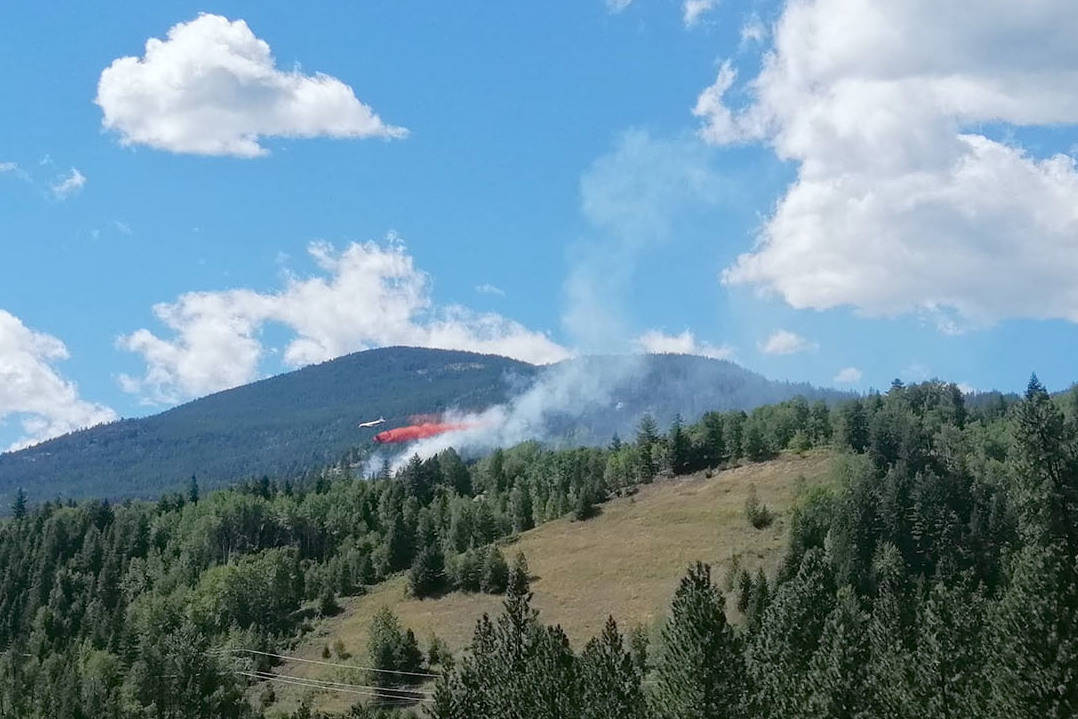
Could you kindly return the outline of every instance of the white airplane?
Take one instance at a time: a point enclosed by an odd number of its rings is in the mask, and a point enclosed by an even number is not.
[[[380,419],[359,423],[358,428],[367,428],[376,426],[381,424],[386,421],[383,417],[378,418]]]

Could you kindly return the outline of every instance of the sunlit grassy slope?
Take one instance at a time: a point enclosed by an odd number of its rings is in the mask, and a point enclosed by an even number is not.
[[[576,646],[597,634],[608,615],[613,615],[625,631],[638,623],[651,626],[662,618],[684,569],[696,559],[714,564],[713,579],[719,583],[732,554],[741,554],[741,564],[752,571],[762,565],[770,574],[781,557],[799,476],[811,487],[827,481],[832,455],[820,451],[802,457],[794,455],[720,472],[707,479],[703,473],[654,482],[631,497],[619,498],[602,505],[599,516],[584,522],[557,520],[525,533],[503,550],[510,562],[518,551],[524,552],[533,576],[534,606],[540,610],[541,621],[560,624]],[[365,596],[342,600],[343,612],[323,622],[291,655],[320,660],[322,648],[343,640],[346,650],[355,656],[346,663],[366,664],[365,642],[371,617],[382,606],[390,606],[405,627],[413,629],[425,650],[434,632],[456,652],[467,646],[477,619],[485,612],[497,614],[502,598],[490,595],[453,593],[436,599],[417,600],[407,596],[404,576],[380,584]],[[749,487],[755,486],[760,500],[778,513],[773,525],[757,531],[745,519],[744,506]],[[282,674],[351,682],[337,669],[310,664],[292,663],[276,670]],[[343,710],[357,697],[340,694],[316,695],[314,705],[327,710]],[[278,685],[279,708],[292,708],[304,689]]]

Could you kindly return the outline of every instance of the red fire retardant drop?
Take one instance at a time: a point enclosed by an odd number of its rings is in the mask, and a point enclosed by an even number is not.
[[[381,432],[374,436],[374,441],[382,444],[407,442],[429,437],[456,430],[466,429],[475,426],[471,423],[426,423],[397,428]]]

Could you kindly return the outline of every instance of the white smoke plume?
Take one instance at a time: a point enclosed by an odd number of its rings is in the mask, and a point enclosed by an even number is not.
[[[530,440],[552,441],[559,439],[552,430],[552,424],[559,419],[572,421],[597,408],[606,407],[616,412],[617,398],[615,394],[618,387],[643,371],[644,359],[643,355],[617,355],[562,362],[546,369],[533,384],[506,402],[476,413],[451,411],[444,414],[442,422],[470,425],[467,429],[455,430],[376,454],[368,463],[367,473],[373,472],[388,458],[393,471],[405,465],[414,454],[425,460],[451,447],[466,454],[476,454],[502,447],[508,447]]]
[[[529,440],[556,441],[564,439],[563,428],[590,411],[618,412],[616,392],[644,374],[645,356],[636,353],[641,347],[623,312],[642,254],[665,243],[673,235],[676,216],[697,206],[714,203],[722,193],[723,181],[710,167],[707,154],[696,138],[657,138],[635,129],[620,136],[611,152],[597,159],[580,178],[581,212],[593,230],[576,244],[571,255],[572,266],[565,283],[563,322],[579,351],[619,354],[577,358],[548,367],[535,383],[505,403],[475,414],[448,412],[443,421],[471,425],[469,429],[447,432],[389,452],[391,466],[398,469],[415,454],[425,459],[450,447],[472,455]],[[370,462],[370,468],[379,468],[385,455],[381,453]]]

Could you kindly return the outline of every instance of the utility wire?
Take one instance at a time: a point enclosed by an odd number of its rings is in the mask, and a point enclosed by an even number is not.
[[[371,692],[340,687],[332,687],[301,680],[290,679],[271,674],[264,676],[260,673],[246,672],[241,671],[237,674],[258,679],[273,681],[310,688],[341,692],[365,696],[370,696],[382,700],[386,700],[404,703],[414,701],[410,698],[388,695],[384,695],[377,692]],[[429,701],[427,698],[415,698],[415,702]]]
[[[429,673],[379,669],[354,665],[350,665],[320,661],[301,658],[250,649],[221,649],[220,652],[249,653],[292,661],[349,669],[399,675],[439,679],[441,675]]]
[[[266,671],[254,670],[258,674],[262,674],[268,677],[280,677],[282,678],[343,687],[377,691],[385,693],[394,693],[403,695],[408,698],[412,698],[418,695],[428,695],[433,693],[427,691],[392,688],[349,683],[315,678],[281,674]]]

